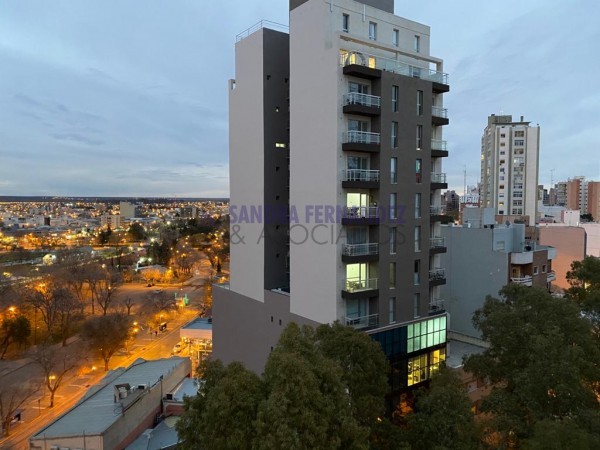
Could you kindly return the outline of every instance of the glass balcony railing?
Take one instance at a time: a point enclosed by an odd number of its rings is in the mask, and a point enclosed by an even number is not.
[[[430,215],[433,216],[441,215],[442,214],[442,210],[441,206],[430,206]]]
[[[429,281],[435,281],[444,280],[445,278],[445,269],[441,268],[437,268],[429,271]]]
[[[350,207],[346,207],[344,211],[344,218],[353,219],[375,218],[379,218],[379,207],[366,207],[352,206]]]
[[[434,238],[430,238],[430,248],[441,248],[445,247],[445,238],[441,237],[432,237]]]
[[[431,183],[446,183],[446,173],[433,173],[432,171],[431,176]]]
[[[436,117],[444,118],[448,118],[448,111],[447,109],[442,107],[432,106],[432,115]]]
[[[434,150],[447,151],[447,141],[443,140],[439,140],[433,139],[431,141],[431,149]]]
[[[401,75],[418,78],[447,85],[449,77],[447,73],[445,73],[426,68],[414,66],[407,63],[383,57],[360,52],[344,52],[340,54],[340,65],[345,66],[355,64],[396,73]]]
[[[344,244],[342,250],[342,254],[348,256],[355,256],[378,255],[378,243],[364,243],[362,244]]]
[[[348,169],[344,171],[344,175],[343,180],[346,181],[376,182],[379,182],[380,170]]]
[[[346,143],[374,144],[380,144],[380,134],[371,132],[359,131],[348,131],[344,133],[344,138],[343,142]]]
[[[345,317],[346,326],[350,326],[356,329],[369,328],[376,328],[379,324],[379,319],[378,314],[373,314],[365,316],[353,316],[353,315]]]
[[[429,312],[431,313],[435,313],[440,312],[445,310],[445,303],[444,299],[432,299],[429,304]]]
[[[344,105],[358,105],[372,107],[380,108],[381,101],[381,97],[372,95],[364,94],[356,92],[352,92],[344,95],[343,99],[344,101]]]
[[[366,279],[356,277],[358,278],[349,278],[345,280],[344,286],[344,290],[350,293],[378,289],[378,278],[374,278]]]

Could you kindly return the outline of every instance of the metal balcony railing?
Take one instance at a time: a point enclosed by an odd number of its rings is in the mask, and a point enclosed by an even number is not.
[[[442,107],[432,106],[432,115],[436,117],[444,118],[448,118],[448,111],[447,109]]]
[[[350,293],[369,290],[373,290],[378,289],[378,278],[372,278],[366,279],[357,277],[355,278],[349,278],[345,280],[344,286],[344,290]]]
[[[511,278],[511,282],[518,284],[521,284],[531,286],[532,284],[532,276],[526,275],[527,276],[517,277],[513,277]]]
[[[429,271],[429,281],[437,281],[445,279],[445,269],[441,268],[437,268]]]
[[[348,169],[344,171],[344,181],[353,181],[374,182],[379,182],[380,170]]]
[[[344,213],[344,217],[350,219],[375,218],[379,217],[379,207],[364,207],[352,206],[350,207],[346,207]]]
[[[353,256],[378,255],[378,243],[364,243],[362,244],[344,244],[342,250],[342,254],[348,256]]]
[[[445,247],[445,238],[441,237],[432,237],[434,238],[430,238],[430,248],[441,248]]]
[[[547,273],[547,280],[548,282],[556,280],[556,276],[555,271],[552,270]]]
[[[434,150],[447,151],[447,141],[443,140],[432,139],[431,142],[431,149]]]
[[[359,105],[371,107],[375,107],[380,108],[381,101],[381,97],[377,96],[354,92],[343,95],[344,105]]]
[[[431,183],[446,183],[446,173],[433,173],[432,171],[431,176]]]
[[[347,326],[350,326],[356,329],[369,328],[373,328],[379,326],[379,319],[378,314],[373,314],[365,316],[351,316],[345,317],[345,322]]]
[[[383,57],[360,52],[348,52],[340,55],[340,65],[345,66],[355,64],[396,73],[401,75],[418,78],[447,85],[449,77],[447,73],[437,71],[427,68],[417,67],[407,63]]]
[[[380,144],[380,133],[377,133],[351,130],[351,131],[344,132],[343,141],[345,143],[375,144]]]

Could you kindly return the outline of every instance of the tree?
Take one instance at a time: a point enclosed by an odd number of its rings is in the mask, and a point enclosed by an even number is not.
[[[583,429],[574,421],[570,419],[556,420],[551,420],[547,419],[537,423],[535,426],[533,436],[523,442],[522,450],[551,450],[574,449],[596,449],[600,448],[600,436],[596,433],[591,433]]]
[[[109,361],[116,351],[124,347],[132,332],[131,325],[131,317],[124,314],[114,313],[101,316],[90,317],[82,326],[81,336],[87,343],[91,351],[95,352],[101,357],[104,362],[104,370],[108,371],[109,365]]]
[[[44,381],[50,393],[50,400],[49,407],[53,408],[55,394],[64,379],[65,375],[79,366],[82,355],[72,349],[65,351],[65,349],[59,349],[47,342],[39,345],[31,357],[34,362],[42,369],[42,373],[44,377]]]
[[[494,426],[508,442],[509,436],[525,438],[530,436],[536,423],[545,419],[582,418],[598,415],[598,405],[593,387],[600,377],[600,350],[591,336],[589,322],[582,318],[578,307],[571,300],[554,298],[544,290],[513,285],[508,285],[500,291],[503,300],[488,298],[483,307],[475,313],[473,321],[491,347],[481,354],[471,356],[466,360],[465,369],[494,385],[492,391],[482,402],[481,410],[493,414]]]
[[[110,226],[106,226],[108,227],[104,230],[100,230],[97,235],[97,240],[98,244],[103,245],[107,244],[109,241],[112,234],[112,230]]]
[[[414,450],[447,449],[465,450],[478,448],[477,433],[473,415],[470,410],[471,404],[465,390],[455,373],[444,367],[433,378],[429,389],[422,389],[417,395],[415,411],[407,416],[411,444]]]
[[[29,320],[24,316],[18,315],[13,317],[4,317],[0,327],[0,360],[3,359],[10,345],[14,343],[21,345],[25,344],[31,333],[31,328]]]
[[[581,304],[585,304],[587,297],[592,293],[600,291],[600,258],[592,256],[586,256],[583,261],[574,261],[571,265],[571,270],[567,272],[566,278],[571,286],[567,292],[569,296],[577,301]]]
[[[14,415],[21,406],[39,391],[39,384],[34,381],[24,381],[20,379],[14,374],[0,376],[0,419],[2,423],[2,430],[5,436],[9,436],[10,432],[11,422]]]
[[[122,278],[119,273],[109,268],[100,267],[94,275],[94,282],[90,286],[92,296],[101,309],[103,315],[106,315],[113,302],[115,294],[122,283]]]
[[[375,413],[383,412],[383,395],[386,383],[386,367],[382,351],[375,343],[367,345],[368,336],[340,325],[324,325],[316,331],[310,327],[300,327],[291,323],[281,335],[278,345],[270,354],[262,378],[258,378],[237,363],[225,367],[218,361],[208,363],[200,395],[188,401],[185,412],[178,424],[183,448],[203,448],[302,449],[306,448],[325,449],[369,449],[369,438],[385,419],[373,417]],[[356,349],[345,348],[332,342],[337,336],[346,344],[357,345]],[[358,385],[362,382],[373,383],[376,387]],[[361,355],[367,362],[358,361],[359,352],[366,352]],[[236,430],[236,434],[231,435],[231,430]]]
[[[207,361],[203,368],[204,375],[203,382],[198,395],[192,398],[186,398],[186,409],[192,413],[184,414],[176,426],[182,443],[181,448],[185,450],[194,450],[198,448],[225,449],[251,449],[255,433],[254,424],[258,406],[263,397],[261,381],[257,375],[247,369],[240,363],[234,362],[225,368],[220,361]]]
[[[133,222],[129,227],[127,231],[127,236],[130,242],[137,242],[144,241],[147,236],[146,231],[144,227],[141,223],[137,222]]]

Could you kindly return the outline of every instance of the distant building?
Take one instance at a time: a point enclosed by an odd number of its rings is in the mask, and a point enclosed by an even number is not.
[[[587,187],[587,212],[592,215],[595,222],[600,222],[600,181],[589,181]]]
[[[191,365],[189,358],[171,357],[171,358],[149,361],[139,359],[127,368],[120,368],[109,372],[99,384],[92,387],[76,405],[30,438],[30,450],[82,449],[107,450],[123,449],[133,442],[144,429],[153,427],[156,423],[156,418],[162,414],[163,399],[164,393],[170,392],[190,375]]]
[[[477,224],[477,220],[471,220],[472,226],[442,226],[442,235],[449,252],[442,254],[442,263],[448,273],[448,283],[440,288],[445,308],[451,314],[450,330],[467,336],[480,337],[472,323],[473,312],[483,306],[486,296],[497,296],[500,289],[510,283],[540,287],[550,289],[550,284],[554,279],[553,262],[557,253],[553,247],[539,245],[534,241],[527,240],[525,235],[526,228],[525,224]],[[488,213],[481,216],[489,217]]]
[[[139,210],[138,205],[129,202],[123,201],[121,201],[120,204],[120,208],[119,208],[121,216],[126,219],[128,219],[138,217],[139,213]]]
[[[453,190],[447,191],[442,194],[442,205],[444,209],[446,214],[455,218],[459,218],[458,217],[460,206],[460,198],[458,194]]]
[[[528,216],[529,225],[534,225],[537,217],[537,211],[539,159],[539,144],[540,128],[529,126],[530,122],[524,121],[522,115],[520,121],[514,123],[511,115],[490,115],[488,119],[488,124],[484,131],[481,141],[481,207],[493,207],[497,216]]]
[[[578,176],[570,179],[566,182],[566,205],[567,209],[578,210],[583,213],[587,212],[587,183],[584,176]]]
[[[555,185],[556,193],[556,205],[561,206],[566,206],[567,204],[567,183],[565,182],[559,182]]]
[[[100,218],[100,221],[101,227],[109,227],[113,230],[114,230],[121,227],[121,215],[117,214],[102,214]]]
[[[585,228],[575,226],[569,226],[561,224],[543,224],[538,228],[539,242],[543,245],[547,245],[555,247],[557,251],[557,255],[553,265],[556,275],[556,280],[554,284],[562,289],[568,289],[570,286],[566,279],[566,274],[570,270],[572,262],[583,260],[586,254],[587,241]]]

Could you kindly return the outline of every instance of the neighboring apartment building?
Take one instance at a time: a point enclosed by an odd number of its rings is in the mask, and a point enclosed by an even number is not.
[[[549,245],[555,247],[557,251],[557,257],[554,262],[553,266],[556,276],[556,280],[553,284],[562,289],[568,289],[570,286],[566,278],[566,274],[571,268],[571,264],[575,261],[579,261],[583,260],[587,253],[587,237],[585,228],[578,226],[570,226],[563,224],[540,224],[536,231],[538,242],[543,245]]]
[[[441,130],[449,122],[442,95],[450,89],[440,60],[429,55],[430,28],[393,15],[393,0],[291,0],[290,5],[290,34],[258,26],[239,36],[236,45],[236,78],[230,82],[231,279],[229,287],[215,286],[213,310],[214,322],[214,356],[227,362],[238,360],[260,373],[284,326],[291,321],[314,324],[339,321],[368,333],[383,346],[390,363],[393,392],[424,383],[445,359],[446,316],[438,300],[440,286],[447,282],[439,255],[446,250],[440,237],[441,189],[447,188],[441,160],[449,154]]]
[[[124,201],[121,201],[119,211],[120,209],[120,215],[125,219],[129,219],[134,218],[139,216],[139,208],[137,204],[132,203]]]
[[[497,216],[528,216],[528,225],[534,225],[537,217],[538,180],[539,166],[539,148],[540,128],[531,126],[529,122],[524,121],[522,115],[520,121],[514,122],[511,115],[503,115],[497,116],[492,114],[488,119],[488,124],[484,131],[481,141],[481,207],[493,207]]]
[[[449,252],[442,254],[442,263],[448,275],[448,283],[440,289],[446,308],[452,318],[450,330],[463,335],[479,338],[481,334],[473,327],[472,318],[474,312],[483,306],[487,295],[497,297],[501,288],[509,283],[513,283],[550,289],[550,285],[556,277],[553,267],[553,261],[558,255],[553,247],[540,245],[525,238],[525,224],[498,224],[472,221],[462,227],[452,226],[442,226],[442,235]]]
[[[117,229],[121,227],[121,223],[122,216],[118,214],[109,214],[105,213],[100,216],[100,223],[101,227],[109,227],[113,230]]]
[[[29,439],[31,450],[83,449],[106,450],[123,449],[136,440],[140,433],[157,424],[157,420],[163,413],[163,396],[172,391],[191,373],[191,364],[189,358],[173,357],[150,361],[139,359],[127,368],[120,368],[109,372],[99,384],[91,387],[83,398],[74,406],[51,423],[39,431]]]
[[[584,176],[578,176],[570,179],[566,182],[566,205],[567,209],[578,210],[583,214],[587,211],[587,183]]]
[[[600,181],[591,181],[587,183],[587,212],[592,215],[595,222],[600,222]]]

